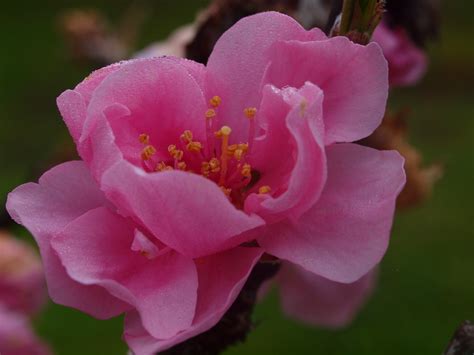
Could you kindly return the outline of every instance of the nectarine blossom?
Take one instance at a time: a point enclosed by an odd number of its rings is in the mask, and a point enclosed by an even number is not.
[[[407,86],[416,84],[423,76],[426,72],[427,68],[428,60],[425,53],[412,42],[406,32],[403,28],[389,28],[383,21],[374,32],[372,40],[380,45],[387,60],[389,65],[389,77],[390,85],[395,86]]]
[[[214,326],[236,298],[251,270],[264,252],[292,263],[322,277],[344,283],[355,282],[379,262],[387,248],[396,197],[404,183],[403,160],[396,152],[382,152],[349,143],[369,135],[382,121],[388,91],[387,64],[378,45],[360,46],[343,37],[329,39],[318,29],[307,31],[288,16],[269,12],[242,19],[220,38],[206,66],[182,59],[167,57],[135,60],[116,64],[95,72],[73,90],[64,92],[57,103],[83,161],[66,163],[47,172],[37,184],[25,184],[10,194],[7,207],[14,218],[31,230],[41,247],[51,295],[55,301],[106,318],[126,311],[125,338],[135,354],[150,354],[170,347]]]
[[[37,312],[44,304],[46,300],[46,290],[43,269],[39,257],[28,244],[7,233],[0,231],[0,303],[10,310],[22,313],[31,314]]]

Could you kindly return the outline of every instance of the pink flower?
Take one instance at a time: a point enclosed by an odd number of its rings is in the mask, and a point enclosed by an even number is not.
[[[427,69],[427,58],[424,52],[415,45],[410,39],[404,29],[400,28],[391,29],[382,22],[377,28],[373,36],[372,40],[380,45],[389,64],[389,77],[390,85],[397,86],[406,86],[416,84],[424,75]]]
[[[44,275],[42,266],[38,256],[34,252],[27,244],[5,233],[0,231],[0,302],[12,310],[24,313],[33,313],[39,310],[46,300]]]
[[[276,279],[278,283],[281,303],[284,313],[290,317],[310,325],[336,329],[349,325],[372,294],[377,277],[377,270],[371,271],[358,280],[352,283],[343,283],[332,281],[307,271],[296,265],[288,263],[284,263]]]
[[[0,354],[5,355],[45,355],[50,354],[48,347],[41,342],[36,336],[30,326],[28,320],[24,315],[10,311],[0,305]]]
[[[58,106],[84,161],[66,163],[48,171],[37,184],[25,184],[10,194],[7,205],[11,215],[32,232],[40,246],[52,298],[58,303],[75,307],[102,319],[126,312],[125,337],[132,350],[140,355],[161,351],[215,326],[238,294],[256,261],[266,252],[333,281],[348,283],[358,280],[379,262],[387,248],[396,198],[405,181],[402,158],[395,152],[382,152],[350,143],[368,135],[381,123],[388,91],[387,64],[378,45],[359,46],[342,37],[329,39],[319,30],[306,31],[290,17],[270,12],[244,18],[223,35],[217,43],[206,67],[180,58],[160,58],[136,60],[113,65],[96,72],[72,90],[68,90],[58,98]]]

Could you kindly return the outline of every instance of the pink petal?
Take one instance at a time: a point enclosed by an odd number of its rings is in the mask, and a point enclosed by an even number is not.
[[[198,281],[194,261],[171,251],[164,255],[150,259],[138,252],[134,252],[131,248],[134,238],[134,224],[104,207],[100,207],[85,214],[73,221],[58,235],[53,238],[52,244],[71,278],[82,284],[103,286],[112,294],[135,307],[140,314],[144,327],[154,336],[160,338],[168,338],[190,326],[195,314]]]
[[[47,355],[52,353],[48,348],[34,333],[27,317],[19,313],[12,312],[0,305],[0,354],[5,355]]]
[[[119,70],[106,78],[94,93],[89,106],[86,126],[81,140],[84,141],[94,129],[97,122],[104,119],[104,113],[108,107],[115,105],[121,105],[129,111],[126,119],[121,114],[116,118],[121,118],[119,126],[130,126],[130,131],[138,133],[135,139],[138,143],[138,134],[145,133],[151,136],[151,142],[157,148],[167,148],[169,144],[176,144],[185,129],[190,129],[199,140],[205,137],[205,120],[204,115],[207,107],[200,87],[190,71],[191,66],[182,65],[186,60],[162,58],[154,58],[130,61]],[[199,70],[197,65],[192,72],[196,74]],[[105,116],[113,119],[114,115],[109,113]],[[124,135],[123,131],[114,133]],[[118,136],[118,140],[127,138]]]
[[[209,79],[208,96],[219,95],[222,99],[222,104],[219,108],[218,118],[222,117],[223,121],[221,125],[227,123],[234,131],[233,135],[237,142],[245,140],[248,124],[243,113],[245,107],[259,107],[261,92],[261,83],[264,72],[269,63],[273,58],[266,54],[271,45],[277,41],[293,39],[303,41],[321,40],[327,38],[320,30],[306,31],[291,17],[275,12],[266,12],[243,18],[222,35],[216,44],[207,64]]]
[[[25,242],[11,235],[0,231],[0,297],[1,303],[8,307],[8,309],[28,314],[36,313],[44,304],[46,300],[46,293],[45,280],[43,268],[39,257],[31,246]]]
[[[349,142],[361,139],[372,133],[380,124],[384,114],[388,91],[388,74],[387,63],[378,45],[372,44],[365,46],[358,45],[343,37],[335,37],[327,40],[310,42],[290,41],[282,41],[273,45],[271,49],[272,62],[266,73],[265,82],[280,87],[288,86],[301,87],[307,80],[318,86],[324,91],[324,121],[326,129],[326,145],[336,142]]]
[[[154,338],[144,329],[136,312],[128,313],[125,322],[125,338],[129,346],[137,355],[154,353],[162,351],[210,329],[218,322],[233,303],[244,285],[253,267],[258,261],[262,254],[262,250],[258,248],[248,248],[240,247],[209,257],[201,258],[196,261],[199,276],[198,303],[195,317],[192,327],[172,338],[164,340]]]
[[[280,295],[283,311],[290,317],[311,325],[321,326],[331,328],[338,328],[346,326],[350,324],[372,293],[377,276],[375,271],[370,272],[354,283],[347,284],[334,282],[307,271],[302,268],[290,263],[284,263],[281,270],[278,275],[278,280],[280,288]]]
[[[414,85],[423,77],[427,69],[427,58],[424,52],[413,44],[405,31],[401,28],[395,29],[390,29],[383,23],[379,25],[374,33],[372,40],[380,45],[389,65],[389,77],[390,85],[399,86]]]
[[[262,175],[259,185],[268,185],[273,188],[287,186],[284,192],[274,197],[263,195],[252,194],[245,200],[245,210],[249,213],[256,213],[267,220],[274,220],[288,217],[294,219],[299,217],[318,200],[325,183],[326,175],[326,161],[324,151],[324,127],[322,119],[323,93],[317,86],[307,82],[301,89],[288,88],[281,91],[275,88],[267,86],[264,91],[260,117],[266,117],[268,129],[264,138],[255,144],[255,165]],[[290,176],[284,181],[276,181],[275,177]],[[281,105],[278,101],[286,102],[286,106],[282,111]],[[284,162],[291,162],[290,167]]]
[[[395,201],[405,182],[405,174],[403,168],[404,159],[396,151],[380,151],[353,144],[338,144],[327,147],[328,173],[327,183],[319,201],[295,223],[286,222],[267,227],[265,236],[259,239],[259,243],[269,253],[299,265],[314,273],[334,281],[348,283],[356,281],[379,263],[387,248],[395,207]]]
[[[99,84],[111,73],[119,69],[121,64],[114,64],[98,70],[90,75],[73,90],[67,90],[58,97],[57,102],[58,107],[71,135],[76,143],[78,142],[81,135],[86,118],[87,106],[89,104],[92,94]]]
[[[55,167],[41,177],[38,184],[30,183],[20,186],[8,195],[7,210],[16,222],[25,226],[34,236],[40,248],[50,296],[57,303],[79,309],[98,318],[109,318],[119,314],[130,307],[113,297],[101,287],[80,285],[68,277],[56,254],[51,250],[50,239],[72,221],[88,211],[107,204],[105,198],[96,185],[83,162],[68,162]]]
[[[264,224],[263,220],[255,215],[248,215],[234,207],[216,184],[201,176],[179,171],[173,171],[148,174],[126,162],[120,162],[104,173],[103,182],[103,188],[110,199],[120,208],[122,212],[135,217],[144,225],[162,242],[186,256],[193,257],[198,257],[211,254],[237,245],[254,237],[245,233]]]

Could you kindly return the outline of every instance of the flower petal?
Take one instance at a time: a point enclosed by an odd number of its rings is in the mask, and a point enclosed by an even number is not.
[[[414,85],[423,77],[426,72],[428,62],[426,54],[412,42],[404,29],[400,28],[391,29],[383,23],[378,26],[373,35],[372,40],[380,45],[389,65],[389,77],[390,85],[395,86],[401,86]]]
[[[200,85],[203,85],[204,67],[187,60],[175,58],[154,58],[129,61],[113,74],[109,75],[95,91],[88,108],[88,115],[80,142],[81,149],[88,149],[93,153],[83,157],[90,166],[95,178],[100,181],[101,176],[114,162],[125,159],[138,166],[142,165],[141,152],[144,147],[139,141],[139,135],[144,134],[150,136],[149,140],[159,154],[164,154],[168,158],[168,145],[179,143],[181,134],[186,130],[191,130],[195,140],[203,141],[205,137],[205,112],[207,107]]]
[[[90,75],[73,90],[68,90],[64,92],[58,97],[57,102],[58,107],[71,135],[77,144],[82,133],[82,132],[87,113],[87,106],[95,89],[109,74],[119,69],[121,64],[120,63],[114,64],[95,71]]]
[[[261,82],[265,70],[272,58],[266,54],[271,45],[277,41],[290,40],[311,41],[325,39],[325,35],[320,30],[307,31],[291,17],[275,12],[265,12],[243,18],[222,35],[216,44],[207,64],[209,78],[208,87],[208,96],[219,95],[222,99],[219,116],[225,121],[221,123],[232,127],[236,141],[245,141],[248,128],[248,123],[243,114],[243,110],[247,107],[258,107],[261,94]]]
[[[346,326],[353,320],[358,312],[365,303],[372,293],[376,278],[376,271],[371,271],[356,282],[348,284],[331,281],[315,274],[307,271],[300,267],[289,263],[284,263],[278,275],[278,281],[280,289],[280,295],[283,311],[290,317],[311,325],[321,326],[331,328],[338,328]]]
[[[324,121],[326,129],[326,145],[336,142],[351,142],[364,138],[373,132],[380,124],[384,114],[388,92],[388,74],[387,63],[379,46],[374,43],[364,46],[355,44],[345,37],[335,37],[327,40],[307,42],[293,41],[281,41],[273,45],[271,49],[272,62],[267,71],[264,82],[269,83],[281,88],[286,86],[301,87],[307,80],[318,86],[324,91]]]
[[[59,235],[55,236],[51,242],[71,278],[83,284],[103,286],[112,294],[135,307],[139,313],[145,328],[154,336],[160,338],[168,338],[189,327],[195,315],[198,282],[196,269],[193,260],[182,256],[172,251],[152,259],[132,250],[135,228],[134,224],[104,207],[100,207],[85,214],[70,223]]]
[[[310,83],[306,83],[301,89],[287,88],[281,91],[273,87],[267,86],[264,91],[260,116],[263,120],[268,129],[263,140],[255,142],[255,165],[262,176],[259,185],[268,185],[272,188],[279,188],[285,186],[284,192],[275,197],[264,195],[251,194],[245,201],[245,211],[257,214],[268,221],[272,221],[288,217],[295,219],[299,217],[318,200],[325,183],[326,175],[326,160],[324,150],[324,128],[322,114],[323,93],[318,87]],[[278,101],[282,101],[286,103],[284,108]],[[275,177],[279,177],[281,181],[276,181]]]
[[[263,220],[255,215],[248,215],[234,207],[216,184],[199,175],[178,171],[172,171],[148,174],[126,162],[122,161],[116,164],[103,175],[103,188],[110,200],[120,207],[121,212],[138,219],[145,226],[162,242],[186,256],[197,257],[208,255],[237,245],[254,237],[245,233],[264,224]]]
[[[262,255],[262,250],[258,248],[249,248],[240,247],[209,257],[201,258],[196,261],[199,276],[198,303],[195,317],[192,327],[172,338],[165,340],[155,339],[144,329],[136,312],[128,312],[125,323],[125,332],[124,336],[129,346],[137,355],[154,353],[162,351],[210,329],[218,322],[233,303],[241,290],[251,271]]]
[[[4,355],[48,355],[52,354],[51,349],[39,339],[34,332],[26,315],[14,312],[0,304],[0,353]]]
[[[264,236],[259,239],[259,243],[269,253],[299,265],[314,273],[334,281],[348,283],[356,281],[374,267],[382,258],[388,245],[397,196],[405,184],[405,174],[403,168],[403,159],[396,151],[380,151],[353,144],[338,144],[327,147],[328,173],[327,183],[319,201],[295,223],[285,222],[268,227]]]
[[[7,210],[16,222],[25,226],[34,236],[40,248],[50,296],[57,303],[79,309],[98,318],[109,318],[117,315],[131,307],[118,300],[101,287],[95,286],[84,286],[70,279],[50,245],[50,239],[59,232],[69,223],[90,210],[108,204],[103,194],[92,179],[84,163],[80,162],[69,162],[60,165],[50,170],[41,177],[38,184],[30,183],[20,186],[8,195]]]

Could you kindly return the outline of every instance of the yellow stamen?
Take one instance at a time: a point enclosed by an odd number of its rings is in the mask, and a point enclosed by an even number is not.
[[[228,165],[228,155],[229,137],[232,131],[232,129],[231,128],[227,126],[223,126],[219,131],[219,135],[222,139],[221,152],[221,167],[219,183],[220,186],[223,186],[226,177]]]
[[[189,130],[185,130],[183,134],[179,137],[181,138],[183,142],[188,143],[192,141],[193,137],[193,135],[191,131]]]
[[[216,116],[216,111],[213,109],[208,109],[205,114],[206,119],[211,119]]]
[[[216,108],[221,104],[222,100],[219,96],[214,96],[214,97],[210,99],[210,105],[215,108]]]
[[[169,145],[168,147],[168,151],[173,158],[179,161],[180,160],[183,158],[184,153],[182,150],[176,149],[178,148],[174,145]]]
[[[188,143],[186,147],[188,151],[193,152],[200,152],[202,148],[202,144],[200,142],[194,141],[194,142],[192,141]]]
[[[242,168],[241,173],[244,177],[251,177],[251,165],[246,163],[247,164],[244,164]]]
[[[177,168],[180,170],[185,171],[187,166],[185,162],[180,162],[177,164]]]
[[[148,145],[142,150],[141,157],[144,160],[149,160],[155,153],[156,155],[156,150],[154,146],[150,145]]]
[[[248,143],[242,143],[238,144],[238,149],[242,150],[245,154],[247,152],[249,147]]]
[[[209,162],[202,162],[201,165],[201,172],[203,176],[207,177],[209,176],[211,167]]]
[[[146,145],[149,144],[150,137],[148,136],[150,135],[145,134],[140,134],[139,137],[140,144],[141,143]]]
[[[159,162],[161,163],[158,163],[155,170],[158,172],[173,170],[173,167],[166,165],[167,164],[163,162]]]
[[[271,190],[270,186],[266,185],[265,186],[261,186],[258,191],[259,194],[267,194],[272,191]]]
[[[239,161],[241,160],[244,153],[244,151],[240,149],[236,149],[238,150],[235,150],[234,155],[233,155],[236,160]]]
[[[230,196],[230,194],[232,190],[230,188],[226,188],[223,186],[220,187],[222,191],[222,193],[223,191],[226,196]]]
[[[220,171],[220,161],[216,158],[212,158],[209,162],[209,167],[210,165],[211,172],[215,173]]]
[[[257,110],[255,107],[249,107],[244,109],[244,113],[247,118],[251,120],[252,119],[255,117]]]

